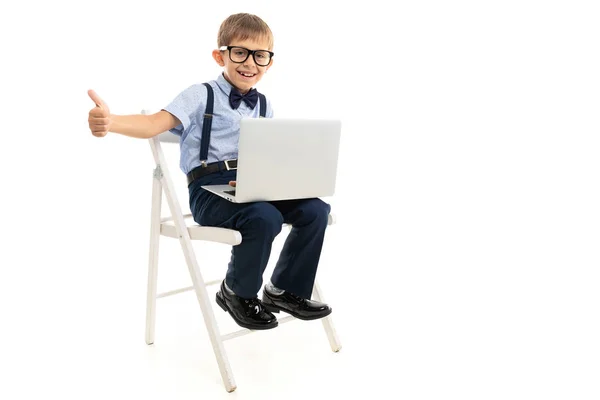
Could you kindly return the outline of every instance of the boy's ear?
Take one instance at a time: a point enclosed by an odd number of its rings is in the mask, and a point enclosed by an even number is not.
[[[219,50],[215,49],[212,53],[213,58],[217,63],[218,65],[223,67],[224,65],[224,61],[222,55],[222,54]]]

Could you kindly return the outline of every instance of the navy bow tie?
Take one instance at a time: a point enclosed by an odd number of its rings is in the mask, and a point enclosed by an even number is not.
[[[229,97],[229,102],[232,109],[237,109],[239,106],[242,100],[253,110],[258,100],[258,93],[256,89],[252,89],[244,95],[240,93],[236,88],[232,88]]]

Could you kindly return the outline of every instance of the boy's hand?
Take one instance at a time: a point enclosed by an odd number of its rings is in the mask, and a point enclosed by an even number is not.
[[[89,97],[93,100],[96,105],[94,108],[89,111],[89,117],[88,119],[89,127],[93,135],[97,137],[104,137],[108,132],[110,128],[111,120],[110,110],[106,104],[93,90],[89,90],[88,93]]]
[[[229,181],[229,185],[233,187],[236,187],[236,181]]]

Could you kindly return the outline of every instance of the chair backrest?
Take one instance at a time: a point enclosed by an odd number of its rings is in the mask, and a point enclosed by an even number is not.
[[[176,170],[176,175],[172,175],[170,171],[170,165],[177,166],[179,159],[179,146],[175,146],[180,141],[178,136],[168,131],[166,131],[148,140],[150,145],[156,167],[155,174],[160,172],[164,177],[162,188],[166,196],[168,206],[170,210],[175,210],[175,214],[185,215],[189,214],[189,209],[187,189],[187,185],[184,174],[179,170]],[[145,109],[140,113],[145,115],[150,114],[150,111]],[[183,203],[178,200],[181,199],[187,199]],[[166,145],[163,151],[162,143]],[[165,156],[165,151],[168,153],[169,157]],[[173,213],[170,214],[174,217]]]
[[[167,143],[175,143],[180,144],[180,137],[168,131],[167,131],[158,135],[157,137],[160,142]]]

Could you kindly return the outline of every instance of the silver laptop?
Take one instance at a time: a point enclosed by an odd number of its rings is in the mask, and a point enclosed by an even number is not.
[[[238,151],[236,187],[225,185],[206,185],[202,187],[232,202],[241,203],[259,201],[271,201],[333,196],[335,189],[341,128],[341,121],[329,119],[243,118],[240,122],[240,133]]]

